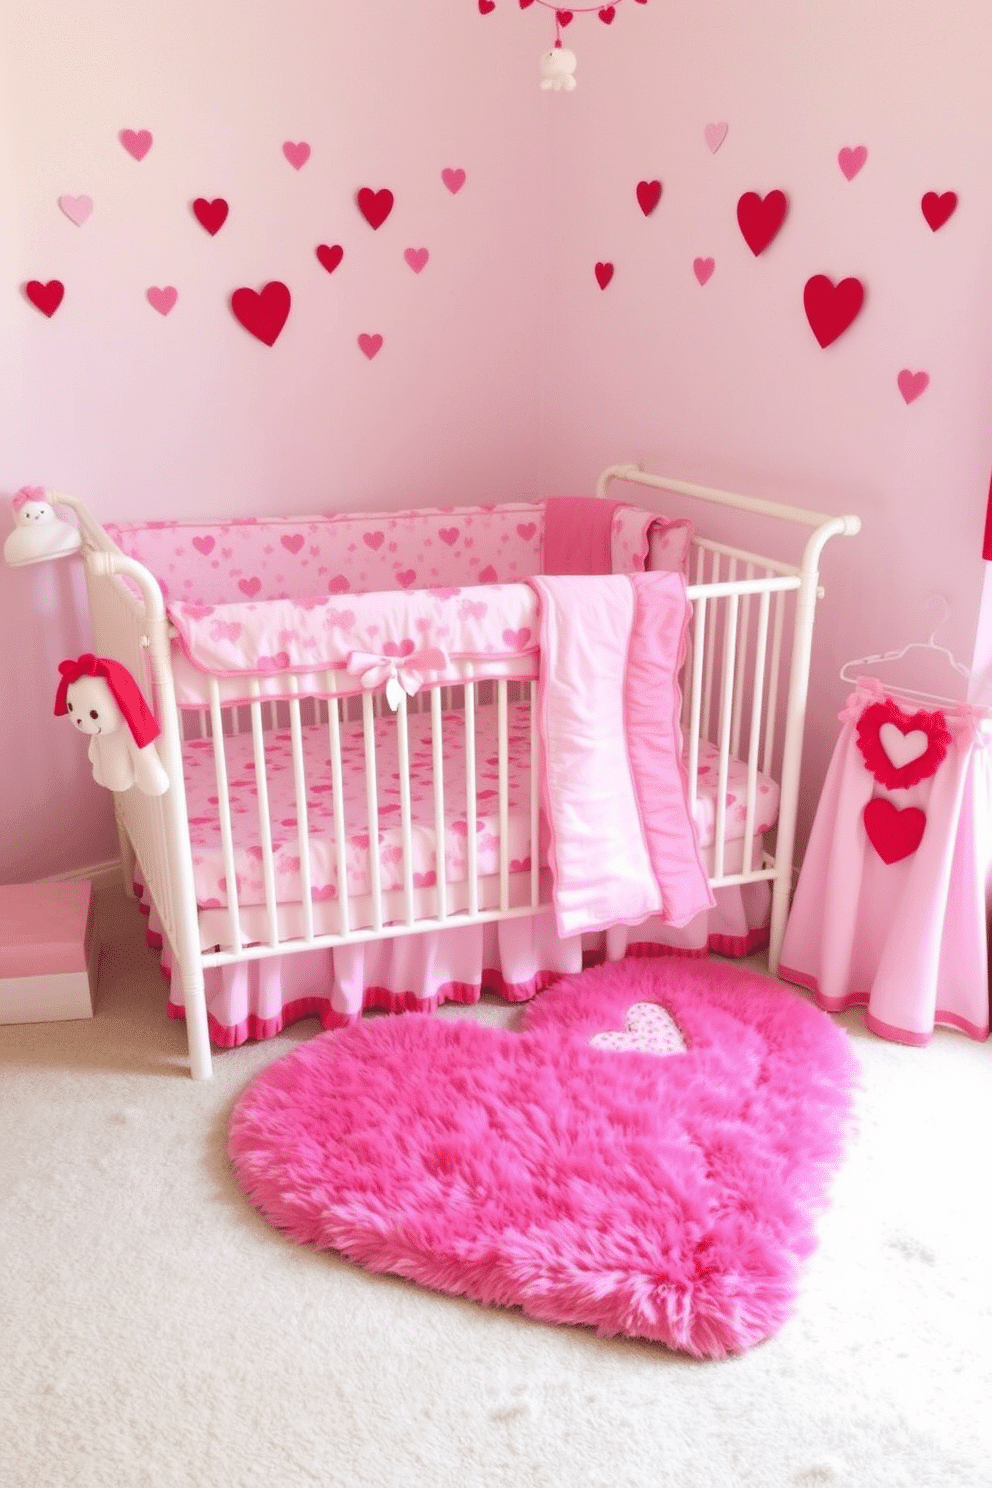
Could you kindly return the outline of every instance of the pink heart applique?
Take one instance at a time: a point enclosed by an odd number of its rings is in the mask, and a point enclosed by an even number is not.
[[[450,547],[456,543],[460,534],[460,530],[458,527],[440,528],[438,534],[441,541]]]
[[[715,260],[711,257],[696,257],[693,262],[693,269],[695,277],[700,285],[705,285],[714,272],[715,266]]]
[[[207,556],[214,550],[216,539],[211,535],[201,536],[197,535],[192,538],[192,546],[205,556]]]
[[[63,213],[77,226],[81,226],[87,221],[93,210],[93,200],[89,195],[83,194],[78,196],[63,195],[58,198],[58,204]]]
[[[722,122],[707,123],[704,129],[704,137],[707,148],[713,153],[717,153],[728,133],[728,123]]]
[[[533,522],[517,524],[516,531],[519,537],[525,541],[531,540],[536,535],[536,524]]]
[[[863,144],[856,147],[843,147],[838,154],[838,163],[842,173],[849,182],[861,171],[869,155],[867,149]]]
[[[249,598],[253,598],[261,591],[261,580],[256,575],[247,579],[243,579],[239,580],[238,585],[239,590]]]
[[[431,870],[426,872],[414,872],[413,877],[414,886],[418,888],[427,888],[435,886],[437,881],[437,876],[435,871]]]
[[[504,629],[502,636],[504,643],[512,649],[523,649],[530,638],[531,632],[527,626],[519,629]]]
[[[359,335],[357,339],[358,345],[365,356],[370,360],[376,356],[383,345],[383,338],[381,334],[370,334],[364,333]]]
[[[137,131],[127,128],[119,132],[119,140],[123,147],[135,160],[140,162],[147,154],[152,146],[153,136],[149,130],[143,129]]]
[[[403,256],[406,262],[415,273],[419,274],[426,265],[429,259],[429,252],[427,248],[411,248],[406,249]]]
[[[287,161],[297,170],[301,169],[309,160],[311,153],[311,146],[305,141],[294,142],[288,140],[282,144],[282,151]]]
[[[457,194],[465,183],[466,179],[466,172],[460,168],[446,168],[441,171],[441,179],[446,188],[453,194]]]
[[[385,535],[383,531],[364,532],[362,539],[364,544],[373,551],[378,551],[382,546],[385,540]]]
[[[327,618],[327,622],[330,627],[335,627],[347,629],[353,626],[355,622],[355,615],[353,611],[349,610],[339,611],[332,609],[328,612]]]
[[[912,372],[908,369],[903,369],[898,373],[897,384],[900,392],[907,405],[914,401],[926,391],[930,381],[929,374],[925,371]]]
[[[416,648],[415,643],[412,639],[406,638],[400,642],[386,641],[383,646],[383,654],[390,657],[403,658],[412,655]]]
[[[478,576],[480,584],[491,584],[497,582],[497,574],[495,569],[490,564],[480,571]]]
[[[164,316],[168,315],[178,301],[178,290],[173,286],[151,286],[146,292],[146,297],[150,305],[160,314]]]
[[[408,588],[412,586],[416,579],[416,572],[411,569],[398,572],[396,576],[399,583],[403,588]]]
[[[603,1031],[592,1036],[589,1041],[594,1048],[624,1053],[635,1052],[664,1057],[685,1053],[687,1048],[684,1038],[667,1009],[653,1002],[630,1005],[625,1015],[625,1031]]]
[[[303,535],[299,534],[293,534],[291,535],[285,535],[280,538],[281,545],[289,552],[294,555],[298,554],[304,545],[305,539]]]
[[[345,576],[340,574],[333,577],[329,582],[327,587],[330,594],[338,594],[348,592],[351,587],[350,580]]]

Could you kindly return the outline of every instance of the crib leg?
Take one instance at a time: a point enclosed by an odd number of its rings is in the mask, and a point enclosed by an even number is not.
[[[790,904],[791,880],[791,869],[788,875],[779,873],[773,881],[770,923],[769,956],[769,968],[773,976],[777,975],[782,946],[784,938]]]
[[[197,1080],[209,1079],[212,1075],[212,1063],[206,1005],[204,977],[201,966],[181,970],[180,980],[185,1010],[191,1076]]]
[[[627,932],[625,926],[614,926],[607,929],[606,934],[606,961],[611,962],[622,960],[625,956],[627,943]]]
[[[124,891],[127,896],[132,899],[136,897],[134,885],[134,873],[136,861],[134,850],[129,837],[121,819],[117,817],[116,823],[117,827]]]

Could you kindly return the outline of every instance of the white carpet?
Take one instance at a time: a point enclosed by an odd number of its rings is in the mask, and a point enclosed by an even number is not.
[[[288,1243],[249,1206],[226,1164],[226,1126],[234,1099],[257,1069],[318,1029],[310,1020],[269,1043],[218,1055],[213,1082],[196,1085],[184,1072],[185,1031],[165,1018],[165,991],[135,906],[111,890],[99,906],[106,947],[94,1021],[0,1028],[0,1473],[3,1488],[228,1488],[420,1488],[542,1488],[547,1485],[707,1488],[988,1488],[992,1480],[992,1046],[940,1031],[926,1050],[905,1049],[865,1035],[858,1013],[843,1017],[865,1069],[858,1130],[802,1287],[799,1313],[774,1340],[731,1362],[695,1363],[647,1344],[613,1341],[433,1294]],[[515,1014],[495,1003],[439,1013],[508,1022]]]

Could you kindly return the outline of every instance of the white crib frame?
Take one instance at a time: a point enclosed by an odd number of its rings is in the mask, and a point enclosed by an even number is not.
[[[228,885],[228,950],[202,950],[182,760],[183,724],[172,671],[171,629],[161,588],[149,569],[123,554],[79,498],[55,492],[50,499],[74,509],[82,534],[95,650],[127,665],[153,702],[162,731],[157,747],[172,785],[163,797],[147,797],[135,789],[114,796],[126,890],[131,893],[135,858],[176,961],[185,1005],[191,1074],[201,1080],[213,1072],[203,976],[207,968],[253,959],[534,914],[549,903],[548,875],[540,870],[536,683],[529,683],[531,700],[530,875],[509,873],[507,817],[507,681],[494,682],[498,713],[500,860],[498,876],[479,877],[476,849],[475,752],[475,685],[469,673],[464,687],[468,866],[464,883],[446,884],[443,850],[437,853],[437,885],[428,892],[413,888],[406,698],[397,710],[405,887],[390,893],[381,888],[378,854],[369,852],[371,895],[340,895],[338,930],[322,934],[314,923],[301,723],[300,677],[290,674],[287,684],[300,848],[302,934],[281,934],[275,884],[265,771],[263,701],[254,681],[250,705],[263,856],[266,938],[245,943],[238,906],[220,693],[212,678],[209,713],[217,776],[222,845]],[[696,535],[692,545],[693,646],[690,684],[684,687],[690,802],[695,807],[700,738],[719,746],[719,784],[709,880],[712,887],[768,881],[772,887],[769,964],[776,972],[790,899],[803,737],[820,556],[829,538],[859,532],[858,517],[830,515],[663,477],[628,463],[607,468],[596,483],[600,498],[617,480],[812,528],[798,567]],[[775,853],[752,865],[758,770],[772,775],[776,754],[786,594],[796,594],[781,749],[780,790]],[[730,756],[738,757],[746,711],[748,784],[741,868],[727,871],[725,799]],[[327,710],[335,808],[338,883],[346,886],[338,707]],[[425,688],[432,719],[436,834],[440,845],[445,812],[440,730],[443,687]],[[372,697],[362,697],[369,826],[378,821]],[[607,933],[607,956],[621,954],[622,939]],[[122,581],[125,577],[138,586],[142,600]]]

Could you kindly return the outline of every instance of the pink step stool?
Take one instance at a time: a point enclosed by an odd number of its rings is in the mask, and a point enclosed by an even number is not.
[[[98,954],[93,933],[93,893],[89,880],[0,886],[0,1024],[89,1018],[93,1016]]]

